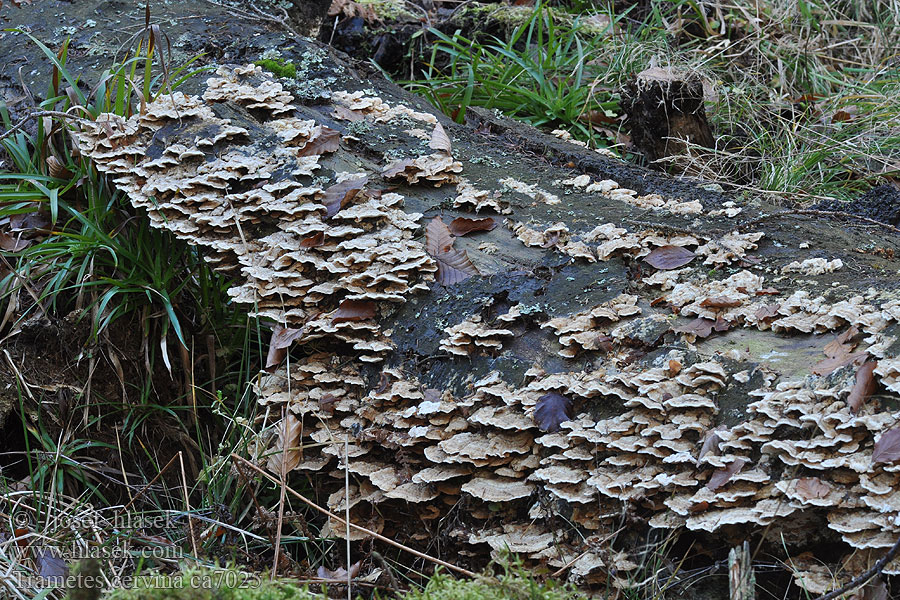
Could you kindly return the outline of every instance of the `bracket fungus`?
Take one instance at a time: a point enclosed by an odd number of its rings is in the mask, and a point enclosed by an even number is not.
[[[427,526],[435,525],[455,506],[467,507],[451,535],[467,544],[513,549],[588,582],[609,564],[619,576],[637,567],[626,556],[586,542],[611,529],[624,508],[639,507],[650,514],[650,526],[713,532],[736,525],[790,526],[798,514],[820,514],[834,534],[859,551],[884,551],[900,534],[900,467],[883,448],[873,461],[876,444],[900,425],[900,413],[867,398],[856,383],[900,394],[900,300],[890,294],[861,292],[836,300],[784,276],[784,294],[768,286],[765,270],[747,267],[764,234],[727,225],[723,235],[628,228],[613,222],[511,225],[513,243],[588,261],[634,263],[660,249],[681,248],[674,263],[664,261],[619,287],[607,282],[602,300],[565,299],[554,311],[534,310],[515,299],[504,315],[460,314],[436,327],[447,335],[438,345],[456,361],[482,361],[465,382],[436,391],[395,355],[373,386],[369,363],[383,361],[396,344],[384,318],[434,283],[439,264],[422,243],[423,214],[406,211],[403,190],[456,186],[449,199],[456,207],[507,213],[509,195],[521,194],[550,212],[564,199],[535,185],[507,178],[501,191],[481,190],[461,176],[465,166],[436,117],[365,91],[334,91],[328,115],[294,104],[291,94],[259,67],[220,67],[202,95],[164,94],[128,120],[107,113],[74,134],[81,150],[149,215],[150,223],[200,247],[208,261],[234,279],[228,294],[254,314],[297,331],[295,343],[334,342],[328,353],[311,351],[259,377],[255,390],[265,407],[289,411],[257,449],[260,456],[275,453],[267,466],[321,474],[330,507],[376,531],[407,529],[410,510]],[[855,327],[854,342],[830,347],[833,369],[821,373],[781,371],[768,345],[789,335],[836,333]],[[700,201],[637,193],[612,180],[580,175],[563,184],[625,206],[695,216],[702,212]],[[389,127],[396,120],[396,132],[421,153],[362,160],[348,146],[347,122]],[[501,370],[503,353],[518,341],[519,327],[541,338],[528,360],[517,358],[515,376]],[[766,335],[765,342],[709,350],[714,334]],[[829,275],[842,264],[813,258],[796,264],[803,277]],[[556,540],[555,517],[564,510],[585,535]],[[565,398],[543,430],[535,419],[542,398]],[[348,500],[344,486],[344,460],[353,480]],[[323,535],[343,536],[344,529],[334,522]],[[859,378],[856,358],[872,363]],[[379,187],[386,180],[406,187]]]

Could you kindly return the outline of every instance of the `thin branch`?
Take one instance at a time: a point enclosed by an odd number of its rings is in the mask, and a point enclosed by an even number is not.
[[[312,508],[334,520],[375,538],[397,548],[471,578],[478,577],[475,573],[442,560],[423,553],[404,545],[378,533],[348,521],[326,509],[319,506],[298,492],[285,485],[284,489],[289,493]],[[281,485],[278,479],[237,454],[232,453],[231,457],[242,462],[247,466],[273,483]]]
[[[863,585],[872,578],[881,573],[886,564],[892,560],[900,550],[900,536],[897,540],[885,555],[880,559],[869,569],[841,587],[817,598],[814,600],[832,600],[842,595]]]
[[[91,120],[67,112],[55,111],[34,111],[24,116],[14,125],[8,130],[0,135],[0,141],[5,139],[23,127],[26,123],[32,119],[48,116],[75,120],[80,122],[93,123]]]

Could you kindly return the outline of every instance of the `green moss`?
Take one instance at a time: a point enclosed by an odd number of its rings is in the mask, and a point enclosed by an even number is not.
[[[285,582],[268,580],[262,575],[231,570],[191,569],[171,575],[165,575],[156,573],[135,577],[132,582],[133,587],[113,590],[103,596],[103,600],[309,600],[325,598],[324,596],[311,592],[306,588]]]
[[[411,592],[403,596],[403,600],[573,600],[584,597],[571,588],[553,583],[541,584],[520,567],[508,571],[496,581],[488,579],[462,580],[440,573],[435,574],[424,589]]]
[[[293,63],[279,59],[270,59],[264,58],[254,62],[254,64],[260,66],[281,78],[295,79],[297,72],[296,66]]]

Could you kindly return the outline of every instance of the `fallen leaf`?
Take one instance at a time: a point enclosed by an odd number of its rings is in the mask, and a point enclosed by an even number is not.
[[[351,565],[348,574],[348,571],[342,567],[339,567],[335,570],[328,569],[323,566],[318,567],[316,572],[319,577],[323,579],[336,580],[340,580],[345,581],[348,577],[355,578],[359,573],[361,566],[361,562],[359,561]]]
[[[325,393],[319,400],[319,405],[321,410],[325,415],[330,417],[334,415],[335,407],[337,400],[335,396],[329,393]]]
[[[781,291],[775,288],[769,287],[765,288],[755,291],[755,295],[759,296],[768,295],[780,295]]]
[[[299,329],[285,328],[280,325],[276,324],[273,328],[272,336],[267,354],[266,369],[269,369],[281,363],[285,357],[289,346],[305,332],[305,327]]]
[[[812,367],[811,372],[816,375],[827,376],[835,370],[844,366],[855,363],[864,361],[868,355],[866,351],[854,352],[857,345],[856,343],[848,343],[858,334],[858,330],[854,325],[828,343],[824,348],[823,351],[827,358],[821,361]]]
[[[743,458],[739,458],[733,462],[729,464],[725,467],[714,471],[707,483],[706,487],[711,491],[715,491],[729,481],[736,473],[740,472],[743,467],[747,462],[747,460]]]
[[[322,246],[324,243],[324,232],[317,232],[317,233],[302,239],[299,244],[301,248],[310,248]]]
[[[856,414],[867,398],[873,394],[877,388],[877,380],[875,379],[873,371],[877,366],[877,361],[866,361],[857,369],[855,383],[849,394],[847,401],[851,414]]]
[[[293,413],[289,412],[278,426],[278,440],[273,453],[269,457],[267,467],[272,473],[281,474],[283,465],[285,472],[289,472],[297,466],[302,458],[302,449],[299,444],[302,430],[302,422]]]
[[[643,261],[660,270],[670,270],[679,268],[689,263],[697,256],[692,252],[681,246],[667,245],[656,248],[643,258]]]
[[[322,202],[327,208],[326,218],[330,218],[354,199],[365,186],[368,182],[368,176],[346,180],[325,189]]]
[[[341,134],[336,130],[324,126],[320,126],[319,133],[310,140],[301,148],[297,151],[297,155],[302,157],[323,154],[337,151],[340,146]]]
[[[572,419],[572,401],[568,398],[555,392],[551,392],[540,397],[535,407],[534,414],[534,419],[540,430],[546,432],[553,433],[559,431],[561,423]]]
[[[763,321],[777,316],[780,308],[780,304],[768,304],[770,305],[765,305],[756,310],[755,316],[758,320]]]
[[[363,300],[343,300],[332,316],[332,323],[339,323],[351,321],[358,321],[375,318],[376,313],[376,307],[375,302]]]
[[[681,370],[682,366],[680,362],[674,359],[668,361],[668,372],[670,377],[676,376]]]
[[[704,299],[700,304],[701,307],[708,308],[733,308],[741,305],[742,301],[738,300],[734,300],[726,297],[718,296]]]
[[[431,149],[442,152],[450,156],[452,149],[451,142],[442,125],[438,122],[433,129],[429,145]]]
[[[491,217],[475,219],[459,217],[452,220],[449,225],[449,229],[452,234],[459,237],[475,231],[491,231],[497,227],[497,222]]]
[[[900,459],[900,428],[895,428],[887,431],[881,436],[874,446],[872,457],[872,464],[888,463],[892,463]]]
[[[832,487],[817,477],[806,477],[798,479],[795,488],[796,493],[801,497],[808,500],[823,498],[831,492]]]
[[[698,318],[683,326],[673,330],[678,333],[686,333],[695,335],[701,338],[707,338],[714,330],[718,332],[726,331],[731,328],[732,323],[719,317],[714,321],[710,319]]]
[[[703,443],[697,458],[698,463],[706,454],[712,452],[713,455],[719,455],[720,451],[719,444],[721,443],[721,439],[717,433],[720,429],[719,428],[712,430],[707,430],[704,435]]]
[[[19,252],[30,246],[33,240],[23,239],[14,237],[5,232],[0,232],[0,249],[9,252]]]
[[[441,285],[447,286],[461,282],[478,272],[464,250],[453,249],[453,238],[450,231],[438,215],[426,227],[425,241],[426,251],[436,260],[438,267],[436,278]]]

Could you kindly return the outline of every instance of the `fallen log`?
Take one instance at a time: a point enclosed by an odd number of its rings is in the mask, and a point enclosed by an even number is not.
[[[379,534],[408,544],[439,537],[460,547],[517,552],[586,585],[623,580],[638,566],[626,547],[598,543],[626,517],[663,529],[683,529],[745,539],[753,532],[774,539],[832,536],[874,561],[899,537],[897,396],[900,391],[900,261],[896,231],[879,225],[782,212],[762,199],[738,200],[711,186],[648,172],[487,113],[473,111],[466,126],[454,124],[414,97],[302,39],[276,45],[284,60],[317,65],[304,80],[284,81],[251,64],[224,64],[194,89],[162,96],[129,120],[109,114],[73,133],[80,147],[147,216],[149,223],[201,247],[211,263],[234,278],[229,296],[275,328],[273,336],[290,357],[259,378],[258,401],[285,418],[263,435],[257,460],[276,474],[284,470],[313,474],[328,492],[327,509]],[[322,534],[342,537],[346,529],[327,522]],[[227,16],[209,12],[204,23],[211,30]],[[344,486],[345,468],[353,475],[348,495]],[[900,573],[893,561],[882,572]]]

